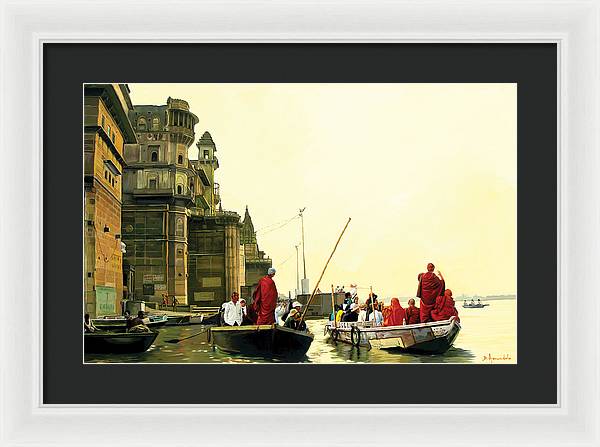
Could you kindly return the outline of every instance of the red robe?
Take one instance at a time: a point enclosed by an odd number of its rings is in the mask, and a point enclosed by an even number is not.
[[[405,312],[399,302],[398,298],[391,298],[391,304],[387,313],[384,318],[384,326],[398,326],[403,325],[404,321],[406,318]]]
[[[409,307],[405,309],[407,324],[416,324],[420,323],[420,310],[418,307],[414,306],[409,306]]]
[[[445,294],[437,297],[436,302],[434,308],[431,312],[431,316],[434,321],[438,321],[447,320],[454,316],[460,321],[458,317],[458,312],[455,306],[455,303],[451,295]]]
[[[420,322],[423,323],[432,321],[430,314],[435,304],[437,297],[443,295],[445,289],[445,285],[444,281],[439,279],[433,272],[426,272],[418,275],[419,284],[416,296],[420,298]]]
[[[257,316],[256,325],[262,325],[273,324],[275,321],[274,311],[277,304],[278,295],[275,283],[271,277],[267,275],[260,279],[253,295],[253,308]]]

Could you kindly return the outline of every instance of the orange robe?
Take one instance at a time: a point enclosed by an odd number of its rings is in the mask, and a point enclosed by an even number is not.
[[[253,295],[253,308],[257,316],[256,325],[266,324],[273,324],[275,321],[274,311],[277,304],[277,299],[278,295],[275,283],[271,277],[267,275],[260,279]]]
[[[434,321],[438,321],[447,320],[454,316],[460,321],[458,317],[458,312],[455,306],[455,303],[450,292],[451,291],[446,291],[444,295],[437,297],[435,305],[431,312],[431,316]]]

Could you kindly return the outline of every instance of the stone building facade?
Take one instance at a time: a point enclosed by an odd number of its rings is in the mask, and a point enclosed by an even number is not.
[[[195,138],[194,128],[199,119],[190,111],[188,103],[181,99],[168,98],[166,105],[136,105],[129,113],[129,118],[135,129],[139,144],[125,145],[125,158],[127,165],[125,169],[123,188],[123,238],[127,246],[126,260],[135,267],[135,297],[160,302],[165,294],[171,303],[175,296],[180,304],[187,304],[188,248],[188,217],[192,208],[205,205],[201,199],[197,201],[197,197],[202,196],[205,187],[200,176],[188,159],[188,150]]]
[[[124,249],[121,238],[122,186],[122,177],[124,165],[124,145],[137,143],[136,137],[127,115],[132,107],[128,87],[124,84],[86,84],[84,88],[84,193],[85,197],[84,214],[84,311],[93,317],[120,313],[123,294],[123,278],[122,257]]]
[[[166,105],[135,105],[128,115],[137,135],[138,143],[125,145],[124,156],[126,164],[123,181],[122,234],[127,247],[125,260],[132,268],[133,282],[128,288],[136,299],[159,302],[168,294],[170,304],[175,296],[179,303],[202,306],[219,306],[235,292],[240,292],[248,277],[246,253],[253,253],[252,269],[261,268],[261,277],[271,263],[265,268],[255,258],[264,255],[254,243],[256,253],[242,244],[240,215],[235,212],[222,210],[219,186],[215,181],[215,172],[219,167],[216,145],[208,131],[197,141],[198,159],[188,159],[189,149],[195,138],[194,128],[198,121],[185,100],[169,98]],[[254,282],[256,274],[250,276]]]

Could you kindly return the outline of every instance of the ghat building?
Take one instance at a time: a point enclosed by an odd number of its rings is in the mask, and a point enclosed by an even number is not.
[[[245,268],[244,279],[245,286],[242,295],[248,297],[251,293],[252,289],[265,274],[272,265],[272,260],[266,256],[265,252],[259,249],[257,241],[256,233],[247,205],[243,219],[240,240],[243,248]]]
[[[175,296],[179,303],[203,306],[219,306],[235,291],[239,292],[246,283],[247,264],[241,234],[243,226],[238,213],[222,210],[219,184],[215,182],[215,172],[219,167],[217,148],[209,132],[205,132],[197,142],[198,159],[188,159],[189,150],[195,139],[195,126],[199,120],[189,109],[189,105],[185,100],[168,98],[166,105],[135,105],[129,112],[129,118],[135,130],[138,143],[125,145],[124,155],[125,163],[123,184],[122,235],[127,248],[124,261],[133,267],[133,288],[137,299],[160,302],[167,294],[170,304]]]
[[[84,310],[92,317],[120,313],[123,294],[123,253],[125,249],[121,239],[122,183],[124,164],[124,146],[137,143],[137,138],[128,117],[132,107],[128,87],[123,84],[85,84],[84,89],[84,267]]]

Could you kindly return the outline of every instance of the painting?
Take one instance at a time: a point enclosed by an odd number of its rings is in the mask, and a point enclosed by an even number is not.
[[[517,83],[133,83],[83,84],[84,207],[83,362],[93,364],[122,363],[201,364],[279,363],[319,364],[421,364],[426,363],[517,364]]]

